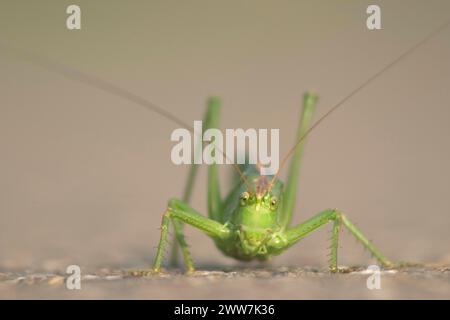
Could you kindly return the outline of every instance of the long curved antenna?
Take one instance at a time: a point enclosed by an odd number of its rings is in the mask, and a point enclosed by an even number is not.
[[[14,56],[37,65],[47,70],[61,75],[65,77],[96,88],[105,92],[118,96],[150,110],[166,118],[183,127],[193,131],[192,127],[161,107],[131,92],[103,79],[88,74],[75,69],[69,66],[52,60],[46,57],[31,52],[27,50],[9,47],[0,42],[0,50],[14,54]]]
[[[82,72],[62,63],[59,63],[48,58],[31,52],[27,50],[10,47],[0,42],[0,50],[14,54],[14,57],[19,57],[23,60],[36,64],[47,70],[61,75],[65,77],[96,88],[103,91],[117,96],[141,106],[162,116],[168,119],[184,128],[188,129],[191,133],[196,134],[192,126],[189,125],[161,107],[135,94],[112,83],[98,77]],[[233,166],[244,182],[249,190],[252,188],[239,166],[230,161],[233,165]],[[216,150],[223,154],[226,159],[230,160],[224,151],[216,147]]]
[[[280,163],[279,169],[272,179],[269,186],[270,191],[275,181],[279,175],[281,170],[284,166],[289,158],[304,139],[327,118],[335,111],[356,94],[367,86],[376,79],[394,66],[406,57],[411,54],[415,51],[420,47],[433,38],[450,25],[450,20],[436,29],[419,42],[414,45],[404,52],[399,56],[380,70],[374,74],[343,98],[337,103],[328,111],[317,120],[297,141]]]

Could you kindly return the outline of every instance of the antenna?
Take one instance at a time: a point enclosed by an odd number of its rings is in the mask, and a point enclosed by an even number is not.
[[[450,21],[448,21],[442,25],[426,36],[426,37],[404,52],[380,70],[374,74],[348,94],[337,103],[329,110],[323,115],[301,136],[283,159],[277,172],[273,177],[269,185],[269,191],[270,191],[281,170],[284,166],[289,158],[304,139],[327,118],[335,111],[356,94],[366,87],[376,79],[401,61],[437,35],[447,27],[450,25]]]
[[[193,134],[197,134],[192,127],[174,115],[163,108],[139,96],[128,90],[122,88],[112,83],[98,77],[82,72],[62,63],[59,63],[41,55],[36,54],[24,49],[13,48],[0,42],[0,49],[6,52],[12,53],[15,57],[19,57],[24,60],[38,65],[47,70],[61,75],[65,77],[91,86],[108,93],[115,95],[132,102],[156,113],[187,129]],[[237,164],[232,163],[235,169],[250,191],[251,187],[242,171]],[[216,146],[216,150],[223,154],[226,159],[230,160],[226,154],[226,153]]]

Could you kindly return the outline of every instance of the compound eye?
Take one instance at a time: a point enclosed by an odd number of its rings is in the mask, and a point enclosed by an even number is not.
[[[248,201],[250,197],[250,194],[247,192],[243,192],[240,197],[240,201],[241,205],[245,205]]]
[[[276,197],[272,197],[270,204],[271,209],[276,209],[278,204],[278,199]]]

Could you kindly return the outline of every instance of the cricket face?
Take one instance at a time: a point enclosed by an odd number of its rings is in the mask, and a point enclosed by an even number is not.
[[[240,197],[240,206],[237,215],[237,224],[239,228],[239,236],[242,248],[246,253],[255,255],[260,254],[264,255],[265,244],[270,238],[273,231],[277,226],[278,207],[279,201],[278,197],[269,192],[261,193],[257,193],[243,192]]]
[[[256,193],[245,191],[241,194],[239,201],[238,218],[238,224],[247,227],[258,229],[265,229],[269,228],[271,229],[275,227],[277,223],[278,207],[279,202],[278,197],[269,191],[265,191],[260,193]]]

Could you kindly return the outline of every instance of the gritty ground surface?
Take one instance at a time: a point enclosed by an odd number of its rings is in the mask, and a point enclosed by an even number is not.
[[[200,270],[188,275],[178,271],[164,272],[158,275],[134,276],[127,271],[121,270],[100,269],[94,272],[82,275],[82,290],[66,290],[66,275],[60,272],[48,273],[20,272],[0,272],[0,299],[25,299],[29,298],[50,299],[56,298],[67,299],[93,298],[110,299],[122,298],[127,299],[315,299],[344,299],[348,298],[369,299],[450,299],[450,266],[419,266],[393,270],[382,270],[380,274],[382,287],[378,290],[367,290],[366,282],[371,273],[363,267],[342,268],[340,274],[331,274],[325,270],[313,267],[295,268],[282,267],[276,268],[249,268],[213,270]]]

